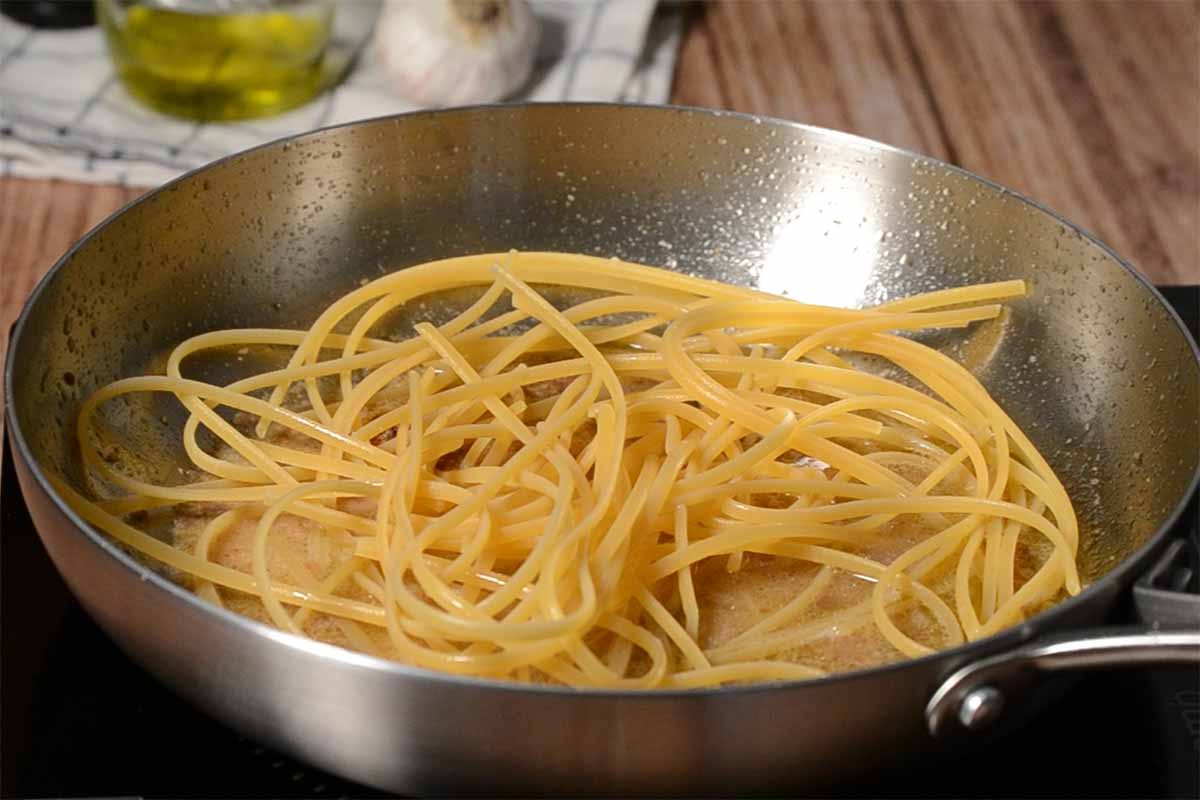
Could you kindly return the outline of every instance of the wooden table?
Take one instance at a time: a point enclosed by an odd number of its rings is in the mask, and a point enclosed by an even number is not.
[[[1033,197],[1098,235],[1158,283],[1200,283],[1200,3],[1178,1],[1128,0],[1124,2],[859,2],[850,0],[762,2],[721,1],[694,8],[681,51],[672,96],[674,102],[755,112],[846,130],[953,162]],[[56,181],[7,179],[0,182],[0,343],[35,282],[75,239],[139,191]]]

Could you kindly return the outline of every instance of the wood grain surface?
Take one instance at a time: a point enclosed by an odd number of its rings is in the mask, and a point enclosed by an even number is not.
[[[951,161],[1028,195],[1089,229],[1158,283],[1200,283],[1200,3],[1189,0],[1139,0],[1039,2],[859,2],[855,0],[752,2],[723,1],[694,6],[682,46],[671,101],[760,113],[848,131]],[[99,221],[138,194],[138,190],[43,180],[0,179],[0,343],[34,284],[71,243]]]
[[[1034,198],[1097,235],[1158,284],[1200,283],[1200,3],[1179,1],[1065,2],[723,2],[702,6],[685,37],[672,95],[675,102],[762,113],[852,132],[948,160]]]

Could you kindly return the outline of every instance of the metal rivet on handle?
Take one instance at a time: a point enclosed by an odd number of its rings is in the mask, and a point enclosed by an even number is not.
[[[970,730],[977,730],[987,727],[998,717],[1004,705],[1004,698],[1000,691],[993,687],[985,686],[973,690],[966,694],[960,702],[958,712],[958,719],[964,727]]]

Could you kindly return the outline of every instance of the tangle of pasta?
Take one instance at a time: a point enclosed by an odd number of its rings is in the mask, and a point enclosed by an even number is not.
[[[1000,315],[998,301],[1025,294],[1020,281],[948,289],[858,310],[818,307],[659,269],[607,259],[552,253],[507,253],[454,258],[407,268],[367,284],[332,303],[308,330],[228,329],[195,336],[172,350],[163,374],[130,377],[103,387],[87,400],[78,419],[78,442],[99,500],[59,487],[82,517],[211,600],[289,631],[427,668],[466,675],[603,688],[701,687],[738,682],[791,680],[923,654],[992,634],[1080,587],[1075,561],[1079,530],[1069,497],[1041,455],[966,368],[901,332],[971,325]],[[191,483],[160,485],[137,478],[107,451],[115,435],[102,407],[123,395],[165,392],[187,408],[182,444],[199,474]],[[185,361],[203,351],[250,351],[288,351],[287,364],[222,386],[185,378]],[[399,341],[376,335],[390,314],[436,300],[447,290],[473,291],[474,301],[443,323],[416,322]],[[174,536],[152,535],[142,521],[166,514],[175,521]],[[575,303],[547,300],[566,290],[586,295]]]

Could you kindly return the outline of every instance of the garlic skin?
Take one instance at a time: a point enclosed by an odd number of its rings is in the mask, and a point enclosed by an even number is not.
[[[527,81],[533,68],[539,34],[538,24],[526,0],[388,0],[377,22],[374,41],[376,52],[395,91],[407,100],[423,106],[444,106],[494,102],[509,96]]]

